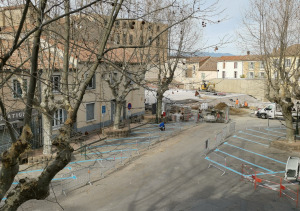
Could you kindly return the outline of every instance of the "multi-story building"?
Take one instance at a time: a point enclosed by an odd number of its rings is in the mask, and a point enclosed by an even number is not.
[[[200,62],[199,67],[200,65],[198,72],[197,70],[197,75],[196,77],[201,80],[209,80],[213,79],[218,78],[218,71],[217,66],[218,58],[216,57],[210,57]]]
[[[243,57],[243,73],[245,77],[246,78],[250,79],[257,78],[265,78],[265,70],[264,61],[263,61],[261,56],[255,55],[248,55]]]
[[[218,74],[218,78],[242,78],[244,77],[243,66],[243,62],[244,56],[222,56],[221,58],[220,56],[218,63],[217,62]]]
[[[162,32],[166,26],[162,24],[152,23],[147,23],[143,21],[131,20],[118,20],[115,24],[111,37],[106,49],[112,47],[116,48],[105,55],[105,59],[119,66],[126,65],[130,72],[135,73],[141,70],[141,65],[145,65],[148,60],[142,60],[141,54],[143,49],[145,51],[144,56],[151,55],[151,61],[156,62],[160,59],[160,56],[165,56],[160,49],[165,49],[164,45],[167,32]],[[83,132],[101,128],[112,123],[116,107],[116,101],[108,85],[108,81],[113,82],[122,78],[122,74],[114,68],[110,68],[103,62],[98,68],[87,89],[77,115],[76,130]],[[86,21],[84,25],[83,22],[76,22],[76,18],[73,19],[72,31],[72,52],[70,56],[69,79],[74,84],[80,85],[86,76],[86,71],[93,63],[94,56],[88,48],[96,50],[97,44],[97,37],[101,37],[101,27],[100,23],[105,23],[105,18],[101,18],[102,22],[97,22],[95,18],[81,18]],[[41,41],[41,48],[49,49],[46,51],[41,50],[39,61],[39,68],[41,80],[39,87],[40,96],[42,101],[43,95],[43,91],[45,87],[51,89],[51,95],[56,100],[62,98],[60,90],[62,75],[61,77],[62,61],[64,53],[63,43],[48,37],[49,33],[46,28],[45,34]],[[9,109],[7,111],[12,122],[15,122],[16,129],[22,128],[22,121],[24,114],[24,108],[23,95],[26,91],[26,83],[27,77],[20,75],[11,77],[2,90],[1,96],[5,101]],[[1,55],[11,44],[11,40],[14,36],[14,28],[17,28],[23,5],[15,7],[2,8],[0,18],[1,34]],[[144,89],[140,87],[128,94],[123,104],[122,118],[126,118],[129,114],[127,107],[128,103],[131,103],[130,115],[142,115],[144,112]],[[26,72],[30,67],[30,61],[22,62],[29,58],[28,50],[30,47],[30,43],[24,43],[24,47],[15,52],[10,62],[11,67],[19,67]],[[66,112],[62,109],[56,109],[50,118],[52,122],[52,128],[55,132],[63,123],[66,117]],[[35,109],[37,119],[36,123],[37,133],[41,139],[38,141],[41,146],[43,142],[42,138],[44,133],[43,126],[45,117]],[[132,45],[141,45],[139,44],[147,45],[149,48],[131,49],[118,48],[119,46]],[[5,131],[5,124],[0,117],[0,122],[2,130],[0,137],[8,137]],[[56,33],[60,32],[63,33],[63,26],[56,23],[48,28],[56,27]],[[34,21],[35,9],[33,5],[30,9]],[[159,38],[153,41],[153,38],[159,36]],[[30,20],[29,18],[27,24],[30,25]],[[75,86],[72,91],[77,91]],[[87,27],[94,23],[93,27]],[[131,86],[135,85],[132,80]],[[84,48],[79,48],[84,44]],[[2,75],[3,80],[6,75]],[[63,20],[59,23],[63,24]],[[95,25],[96,21],[99,25]],[[83,32],[86,32],[85,37]]]

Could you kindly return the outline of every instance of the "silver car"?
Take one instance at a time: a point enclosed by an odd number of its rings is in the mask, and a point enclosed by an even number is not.
[[[291,181],[296,180],[296,182],[299,176],[299,168],[300,158],[298,157],[294,157],[290,156],[287,161],[286,165],[285,174],[285,179]]]

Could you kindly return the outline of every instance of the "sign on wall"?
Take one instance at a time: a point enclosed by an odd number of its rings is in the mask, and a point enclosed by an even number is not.
[[[103,116],[106,112],[106,106],[102,106],[102,114]]]

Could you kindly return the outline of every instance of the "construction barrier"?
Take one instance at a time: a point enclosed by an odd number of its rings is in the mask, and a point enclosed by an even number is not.
[[[214,152],[211,152],[207,160],[209,161],[209,165],[208,168],[213,167],[214,167],[223,172],[221,176],[223,176],[226,172],[226,168],[225,168],[227,165],[226,161],[226,157],[220,155]]]
[[[289,181],[285,180],[281,177],[277,176],[273,174],[266,174],[262,172],[254,170],[252,167],[242,164],[241,171],[242,174],[241,179],[243,181],[248,181],[253,183],[254,185],[254,189],[258,188],[256,187],[261,187],[267,189],[278,192],[279,197],[283,197],[284,196],[293,201],[296,203],[296,207],[298,207],[299,193],[299,187],[298,183],[292,183]],[[265,179],[264,176],[265,175],[271,176],[272,180],[270,179]]]

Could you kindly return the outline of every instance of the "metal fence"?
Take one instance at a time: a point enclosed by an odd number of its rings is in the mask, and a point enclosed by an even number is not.
[[[159,124],[149,124],[143,127],[132,129],[131,136],[124,138],[119,138],[107,139],[101,142],[90,145],[83,146],[80,153],[77,156],[75,161],[69,163],[72,167],[73,171],[61,175],[60,179],[61,187],[61,192],[65,195],[67,195],[68,191],[73,190],[79,187],[87,184],[91,184],[91,181],[102,178],[109,174],[112,171],[128,162],[142,151],[150,149],[154,144],[159,143],[167,138],[175,135],[185,128],[188,128],[192,125],[196,125],[193,120],[186,122],[166,123],[166,131],[160,131],[158,125]]]
[[[51,185],[53,190],[50,194],[49,198],[54,197],[54,191],[56,197],[60,193],[66,195],[70,191],[88,184],[91,185],[93,181],[98,180],[110,174],[111,172],[120,167],[129,161],[135,156],[144,151],[149,149],[154,145],[170,137],[175,136],[185,129],[198,125],[193,118],[189,121],[184,122],[166,123],[166,131],[160,131],[157,124],[148,124],[139,128],[132,129],[131,136],[126,138],[122,138],[110,139],[82,147],[80,152],[75,155],[76,159],[68,164],[70,166],[60,173],[52,180]],[[213,148],[212,142],[207,139],[207,148]],[[224,134],[222,133],[219,143],[224,139]],[[230,134],[228,128],[226,133]]]

